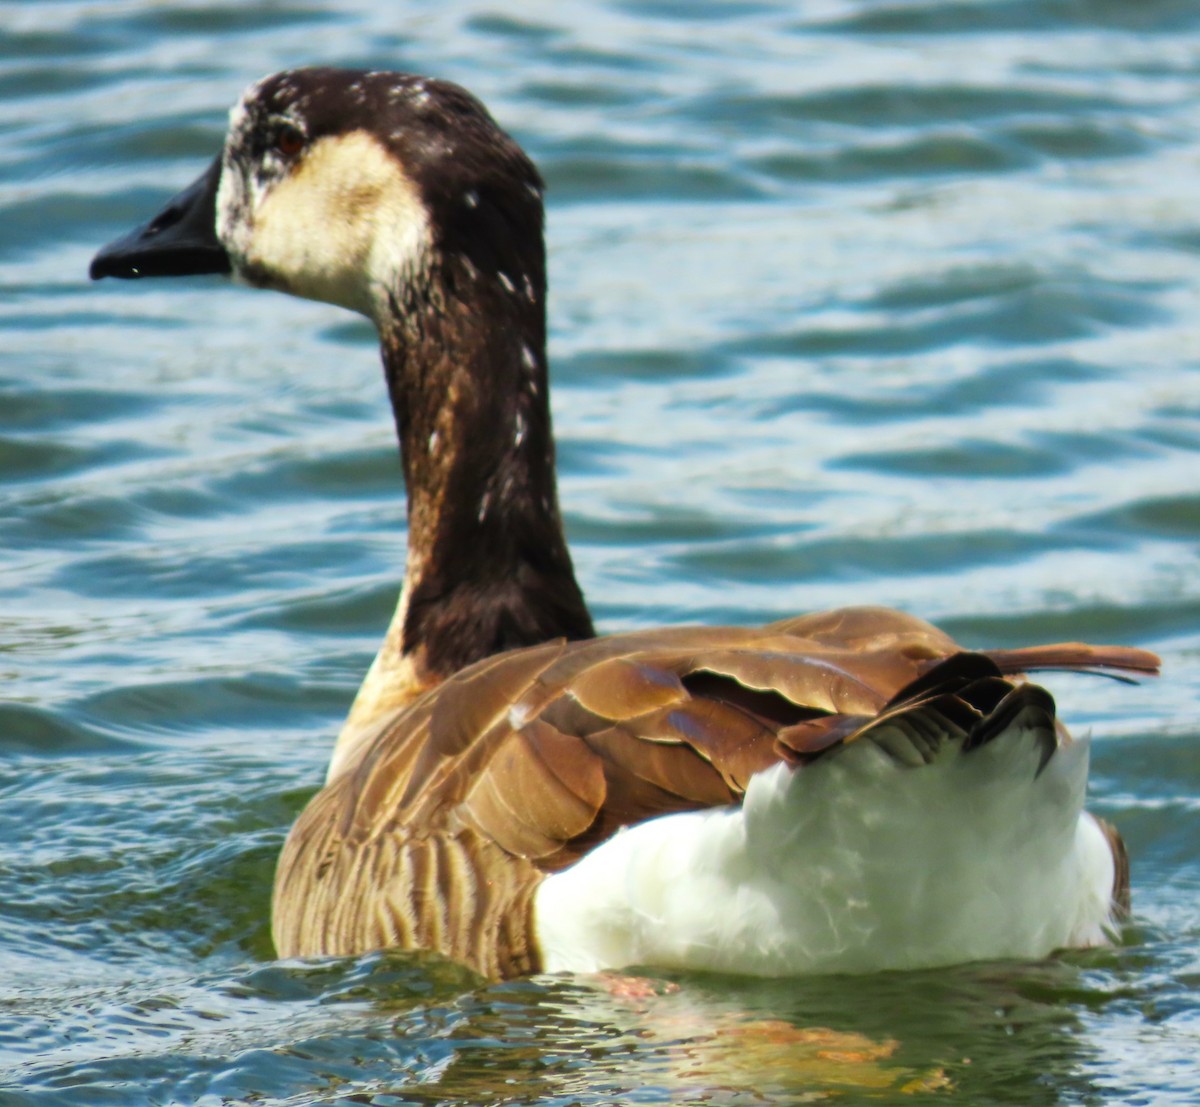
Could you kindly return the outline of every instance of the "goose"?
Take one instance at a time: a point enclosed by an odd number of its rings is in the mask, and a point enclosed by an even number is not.
[[[491,978],[646,967],[768,976],[926,968],[979,960],[1034,959],[1115,940],[1129,904],[1129,861],[1117,830],[1084,810],[1089,746],[1059,724],[1051,695],[1023,675],[1039,668],[1154,675],[1159,659],[1139,648],[1068,643],[971,652],[915,615],[868,606],[795,616],[760,628],[688,626],[597,636],[574,574],[559,515],[547,385],[542,181],[530,159],[469,92],[447,81],[400,73],[314,68],[280,72],[252,84],[232,110],[222,154],[152,220],[102,249],[90,264],[92,279],[223,273],[249,284],[344,306],[376,324],[407,489],[408,551],[398,608],[334,746],[326,781],[292,826],[279,861],[271,909],[279,957],[342,956],[390,947],[437,952]]]

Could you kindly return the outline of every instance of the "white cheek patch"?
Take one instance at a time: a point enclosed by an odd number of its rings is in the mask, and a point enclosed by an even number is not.
[[[246,106],[257,94],[259,87],[257,83],[248,88],[242,99],[229,112],[228,135],[222,155],[222,171],[216,198],[216,233],[231,258],[236,277],[244,259],[253,225],[253,213],[261,197],[253,194],[249,182],[252,167],[237,157],[237,151],[243,147],[252,125],[251,115]]]
[[[286,176],[259,185],[256,167],[243,164],[228,152],[217,199],[219,236],[240,271],[255,283],[272,285],[297,295],[345,306],[379,321],[388,309],[388,297],[427,268],[431,245],[429,219],[417,188],[388,150],[364,130],[316,140]]]
[[[253,208],[244,177],[238,166],[231,164],[227,154],[223,160],[222,171],[216,198],[216,232],[220,241],[230,255],[236,273],[244,259],[253,223]]]

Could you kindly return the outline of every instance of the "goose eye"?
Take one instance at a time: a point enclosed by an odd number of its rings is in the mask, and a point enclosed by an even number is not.
[[[305,136],[298,128],[291,126],[282,126],[275,136],[274,145],[279,152],[289,157],[299,154],[305,145]]]

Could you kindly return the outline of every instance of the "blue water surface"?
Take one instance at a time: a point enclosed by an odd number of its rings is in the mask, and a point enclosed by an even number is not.
[[[1194,1104],[1200,1096],[1200,329],[1200,7],[1180,0],[729,0],[490,4],[459,0],[228,0],[0,0],[0,961],[0,1104],[512,1104],[908,1102],[911,1095],[970,1104]],[[535,157],[548,182],[552,369],[562,502],[580,580],[605,630],[704,620],[748,624],[826,605],[885,602],[934,619],[970,646],[1076,639],[1140,644],[1163,655],[1163,678],[1132,687],[1080,676],[1049,680],[1065,719],[1093,739],[1093,807],[1120,825],[1132,852],[1135,917],[1122,948],[1050,960],[863,978],[763,982],[655,976],[640,991],[567,976],[488,986],[434,957],[393,954],[308,963],[273,961],[267,921],[273,863],[288,826],[321,779],[332,738],[392,613],[403,560],[404,490],[371,328],[337,309],[235,288],[218,279],[89,285],[89,256],[194,177],[220,145],[229,105],[264,72],[310,62],[416,70],[466,83]]]

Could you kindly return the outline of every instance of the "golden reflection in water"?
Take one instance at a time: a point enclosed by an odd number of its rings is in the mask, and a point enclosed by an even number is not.
[[[680,1062],[676,1076],[686,1089],[698,1091],[702,1087],[714,1093],[771,1089],[772,1093],[793,1094],[806,1091],[810,1097],[826,1097],[848,1089],[900,1092],[910,1094],[948,1089],[952,1084],[940,1067],[920,1072],[890,1063],[900,1044],[894,1039],[875,1041],[862,1034],[823,1027],[797,1027],[783,1020],[753,1019],[740,1024],[717,1026],[676,1047]]]
[[[421,1072],[419,1083],[394,1092],[405,1102],[503,1104],[538,1102],[717,1104],[726,1105],[822,1102],[852,1095],[887,1102],[899,1094],[916,1095],[950,1090],[954,1086],[941,1067],[918,1068],[898,1062],[899,1040],[821,1026],[798,1026],[784,1019],[760,1016],[700,990],[660,980],[604,974],[588,978],[554,979],[485,988],[444,1032],[454,1047]]]
[[[949,1089],[951,1082],[940,1067],[920,1072],[893,1062],[900,1043],[894,1038],[875,1040],[863,1034],[817,1026],[798,1026],[784,1019],[755,1017],[751,1014],[696,1002],[676,985],[643,978],[601,976],[598,982],[616,1003],[623,1003],[643,1021],[636,1032],[646,1045],[661,1050],[668,1063],[669,1090],[690,1100],[722,1102],[731,1096],[769,1101],[779,1097],[819,1100],[851,1090],[899,1092],[909,1094]]]

